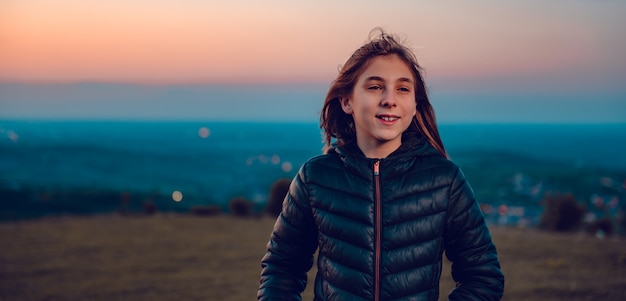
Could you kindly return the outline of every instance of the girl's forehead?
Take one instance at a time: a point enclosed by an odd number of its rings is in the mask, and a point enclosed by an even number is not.
[[[398,78],[409,78],[415,81],[413,72],[407,63],[398,56],[394,54],[389,55],[381,55],[373,57],[366,63],[363,65],[359,79],[364,79],[370,77],[377,77],[388,80],[394,80]]]

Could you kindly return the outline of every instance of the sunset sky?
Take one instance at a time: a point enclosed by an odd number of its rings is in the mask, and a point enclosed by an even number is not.
[[[225,84],[231,88],[239,84],[266,84],[313,83],[322,87],[321,96],[349,55],[365,41],[371,29],[378,26],[406,38],[426,72],[426,80],[432,94],[450,98],[454,95],[537,95],[566,98],[572,95],[600,98],[606,102],[606,112],[626,116],[624,80],[626,75],[625,1],[590,1],[568,0],[542,1],[372,1],[297,1],[275,0],[264,1],[238,0],[221,1],[179,0],[128,1],[116,0],[9,0],[0,2],[0,87],[0,117],[45,116],[36,108],[45,108],[45,102],[27,97],[29,84],[121,83],[154,86]],[[29,108],[23,103],[28,100],[32,102]]]

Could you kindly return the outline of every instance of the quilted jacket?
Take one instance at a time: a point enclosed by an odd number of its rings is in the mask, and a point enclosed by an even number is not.
[[[490,234],[471,188],[460,169],[453,163],[439,155],[430,144],[414,134],[403,136],[402,146],[385,159],[367,159],[354,143],[340,148],[336,144],[327,154],[312,158],[303,165],[294,179],[284,200],[282,212],[277,219],[262,264],[261,283],[258,292],[258,300],[298,300],[307,283],[307,271],[312,267],[315,250],[319,251],[314,288],[315,300],[438,300],[443,253],[452,263],[452,275],[458,286],[449,295],[449,300],[499,300],[503,293],[504,279]]]

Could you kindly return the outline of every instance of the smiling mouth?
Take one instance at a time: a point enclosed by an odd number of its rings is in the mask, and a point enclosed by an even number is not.
[[[396,116],[382,115],[377,115],[376,118],[380,119],[387,122],[390,122],[398,120],[401,117]]]

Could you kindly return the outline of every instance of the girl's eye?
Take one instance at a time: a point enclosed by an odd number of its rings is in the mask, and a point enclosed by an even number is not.
[[[368,87],[369,90],[378,90],[382,89],[381,86],[376,85]]]
[[[410,89],[406,87],[401,87],[397,89],[400,91],[403,92],[410,92]]]

